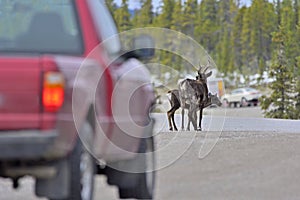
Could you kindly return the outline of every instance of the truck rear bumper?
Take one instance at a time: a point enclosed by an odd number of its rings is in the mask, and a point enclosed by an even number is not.
[[[53,147],[54,141],[58,137],[58,133],[54,130],[49,131],[29,130],[23,131],[0,131],[0,160],[24,160],[42,158],[49,150],[49,148]]]

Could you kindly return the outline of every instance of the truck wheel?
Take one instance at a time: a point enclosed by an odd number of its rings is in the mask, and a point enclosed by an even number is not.
[[[127,198],[148,199],[152,199],[153,197],[154,188],[155,182],[155,173],[154,169],[155,165],[154,151],[154,147],[153,138],[146,138],[141,140],[141,144],[140,146],[139,153],[148,153],[146,154],[141,154],[145,157],[142,159],[144,163],[140,163],[145,166],[145,171],[141,173],[138,174],[138,183],[132,188],[119,188],[119,194],[120,198]]]
[[[93,198],[94,183],[95,167],[95,163],[93,158],[84,145],[87,145],[87,142],[82,142],[80,138],[78,138],[76,145],[73,151],[67,159],[68,164],[70,173],[69,182],[69,197],[62,200],[92,200]],[[84,131],[88,130],[85,128],[91,128],[89,124],[85,124]]]
[[[71,166],[71,180],[70,196],[71,196],[70,200],[92,200],[93,194],[94,184],[95,164],[93,159],[89,152],[85,149],[80,141],[78,141],[77,149],[75,149],[76,153],[75,151],[71,156],[70,164]]]

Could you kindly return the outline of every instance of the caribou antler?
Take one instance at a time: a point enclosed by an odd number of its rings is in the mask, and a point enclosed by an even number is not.
[[[201,74],[199,73],[205,74],[207,70],[211,67],[211,62],[209,58],[208,61],[206,65],[207,66],[202,66],[200,62],[199,63],[199,68],[198,73]]]
[[[199,60],[199,65],[198,74],[202,73],[201,72],[202,66],[201,67],[201,62]]]
[[[207,64],[208,65],[206,65],[204,70],[203,73],[205,74],[208,69],[210,68],[211,64],[211,62],[209,58]]]

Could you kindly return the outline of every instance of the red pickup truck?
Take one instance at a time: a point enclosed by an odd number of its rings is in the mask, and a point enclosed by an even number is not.
[[[139,47],[143,42],[151,44],[151,38],[144,36],[137,36],[132,38],[133,50],[127,51],[123,49],[113,20],[105,5],[104,0],[15,0],[13,1],[0,1],[0,177],[13,179],[13,187],[18,187],[18,179],[26,175],[31,175],[36,179],[35,189],[36,195],[53,199],[88,200],[93,198],[94,174],[103,174],[107,176],[107,183],[118,186],[120,198],[152,199],[155,179],[154,164],[153,120],[148,115],[154,99],[154,93],[150,81],[149,70],[137,59],[147,59],[154,55],[153,49]]]

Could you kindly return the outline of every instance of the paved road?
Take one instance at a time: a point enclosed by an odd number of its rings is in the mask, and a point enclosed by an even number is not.
[[[300,195],[299,184],[300,186],[300,177],[299,173],[300,167],[300,134],[278,133],[254,132],[244,132],[242,133],[224,132],[214,148],[204,159],[198,159],[198,154],[203,138],[198,135],[188,151],[175,163],[169,167],[159,171],[159,179],[156,199],[238,199],[299,199]],[[168,141],[170,138],[170,134],[166,134],[160,139]]]
[[[156,128],[157,132],[158,164],[158,176],[155,199],[161,200],[176,199],[231,199],[300,199],[300,189],[300,121],[280,120],[273,120],[258,118],[243,118],[235,114],[223,117],[218,114],[204,116],[204,132],[168,132],[165,115],[155,115],[158,121]],[[38,199],[33,194],[33,182],[31,178],[22,179],[20,190],[16,191],[11,190],[11,183],[3,178],[0,182],[0,200],[13,199],[34,200]],[[117,191],[115,187],[107,186],[104,177],[97,177],[96,184],[95,199],[117,199]],[[224,124],[221,131],[210,128],[212,121]],[[213,146],[212,150],[207,152],[207,146]],[[255,110],[247,110],[256,113]],[[231,113],[237,111],[232,109]]]
[[[202,123],[202,128],[206,131],[251,131],[264,132],[287,132],[300,133],[300,121],[293,120],[271,119],[262,118],[262,114],[259,107],[246,107],[248,108],[226,109],[219,108],[213,109],[206,109],[205,112]],[[156,113],[152,115],[157,119],[156,132],[168,131],[169,128],[166,114],[156,114]],[[181,115],[175,114],[175,119],[177,126],[180,130],[181,126]],[[185,118],[185,125],[187,122],[187,118]]]

